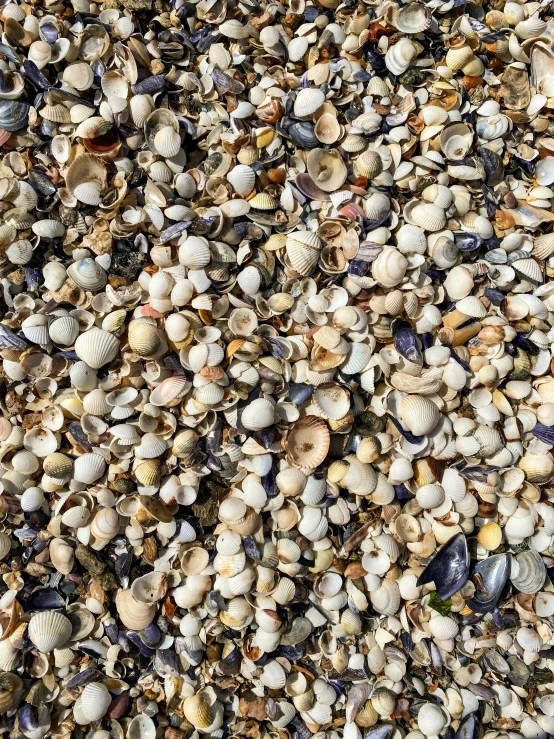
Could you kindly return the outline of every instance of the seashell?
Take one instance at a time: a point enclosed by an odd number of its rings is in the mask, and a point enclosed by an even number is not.
[[[66,185],[68,189],[79,201],[88,205],[99,205],[101,198],[101,194],[106,184],[106,172],[105,168],[97,158],[90,154],[82,154],[75,158],[68,170],[66,176]]]
[[[286,682],[286,674],[280,663],[275,660],[271,660],[266,663],[263,669],[260,679],[262,684],[269,689],[277,690],[283,688]]]
[[[346,178],[347,170],[343,162],[335,151],[316,148],[310,151],[307,158],[307,165],[308,173],[317,187],[326,192],[333,192],[342,186]]]
[[[511,576],[512,583],[519,592],[531,594],[536,593],[542,589],[546,576],[546,571],[544,563],[539,553],[533,550],[527,550],[516,555],[515,558],[517,565],[517,573]]]
[[[295,466],[302,468],[314,469],[323,461],[328,451],[330,440],[329,431],[324,421],[313,416],[306,416],[295,423],[285,437],[285,447],[290,462]]]
[[[131,594],[134,599],[141,603],[154,603],[160,600],[165,594],[167,590],[167,578],[164,573],[156,572],[152,572],[134,580],[131,586]],[[113,510],[111,509],[103,509],[106,510]]]
[[[75,343],[75,351],[78,357],[93,369],[98,369],[113,360],[119,351],[119,342],[113,334],[98,328],[94,328],[80,334]]]
[[[377,590],[370,592],[370,598],[373,608],[379,613],[383,615],[392,615],[397,612],[398,607],[400,603],[400,594],[397,582],[384,579],[381,583],[381,585]]]
[[[440,413],[435,403],[423,396],[414,394],[408,395],[402,400],[400,407],[400,416],[403,423],[409,431],[417,436],[429,434],[436,426],[440,419]]]
[[[79,324],[77,320],[70,316],[66,316],[56,319],[49,327],[49,337],[52,342],[64,346],[72,346],[75,342],[79,333]]]
[[[383,164],[378,152],[370,150],[363,152],[356,160],[355,165],[359,174],[371,180],[378,176],[382,172]],[[343,149],[344,147],[344,141],[343,143]]]
[[[372,274],[377,283],[383,287],[388,288],[394,287],[400,283],[404,279],[408,265],[408,261],[400,251],[391,247],[385,247],[380,253],[375,261],[372,265]]]
[[[411,40],[404,38],[400,38],[397,43],[390,47],[385,56],[385,62],[387,69],[396,75],[400,75],[407,70],[413,60],[417,55],[417,49]]]
[[[274,405],[268,400],[260,398],[251,402],[244,410],[241,417],[241,424],[247,429],[257,431],[271,426],[274,422]]]
[[[132,120],[137,128],[142,129],[149,115],[153,112],[154,108],[151,97],[147,95],[134,95],[129,102],[129,106]]]
[[[294,114],[298,117],[302,118],[310,116],[320,109],[325,101],[325,95],[321,90],[314,88],[304,88],[299,91],[296,97],[294,104]]]
[[[252,168],[243,164],[239,164],[232,169],[227,175],[227,180],[233,187],[236,193],[242,196],[246,196],[250,194],[254,187],[256,179],[256,174]]]
[[[33,233],[47,241],[57,239],[64,235],[66,230],[64,225],[58,221],[52,220],[40,220],[33,224],[32,227]]]
[[[183,712],[188,721],[201,733],[208,733],[218,728],[223,723],[223,707],[216,701],[212,703],[207,696],[201,694],[197,694],[187,698],[183,702]]]
[[[90,683],[84,687],[83,691],[80,697],[80,707],[81,713],[84,719],[89,722],[99,721],[105,715],[112,700],[111,696],[106,686],[102,683]]]
[[[439,734],[446,724],[446,718],[442,710],[438,705],[431,703],[424,703],[421,707],[418,714],[417,721],[419,729],[424,736],[435,736]]]
[[[234,39],[241,39],[248,38],[250,31],[248,26],[243,26],[238,20],[230,19],[232,20],[226,21],[219,26],[220,33],[229,38]]]
[[[135,600],[132,595],[130,590],[118,590],[115,600],[118,615],[124,625],[130,630],[140,631],[146,628],[153,621],[156,611],[156,606],[152,603],[143,603]]]
[[[153,142],[154,148],[160,156],[170,158],[175,156],[178,154],[181,147],[181,139],[179,133],[175,131],[173,127],[169,126],[164,126],[158,130],[154,137]]]
[[[88,453],[82,455],[75,460],[74,465],[73,476],[76,481],[87,484],[91,484],[102,476],[104,472],[106,464],[104,459],[100,454]]]
[[[336,142],[340,138],[341,132],[341,128],[335,115],[328,113],[323,113],[318,119],[314,129],[314,132],[317,138],[321,143],[330,145]]]
[[[132,351],[141,356],[151,356],[158,350],[161,344],[161,340],[156,325],[147,319],[134,320],[129,324],[128,331],[128,340]]]
[[[86,525],[90,516],[90,512],[86,506],[75,506],[65,511],[62,517],[62,523],[71,528],[78,528]]]
[[[449,273],[444,284],[445,289],[451,300],[460,300],[468,296],[472,289],[474,283],[472,274],[464,266],[459,266],[453,268]]]
[[[194,269],[199,269],[206,266],[210,263],[211,256],[207,240],[201,237],[189,236],[179,248],[179,262],[185,266]]]
[[[49,340],[48,321],[47,316],[40,314],[36,314],[30,316],[23,321],[21,327],[25,336],[30,342],[38,344],[47,344]]]
[[[92,292],[96,292],[101,290],[105,287],[107,280],[107,275],[103,268],[93,259],[86,258],[73,263],[68,268],[67,273],[76,284],[85,290]]]
[[[120,525],[119,521],[119,517],[116,510],[111,508],[103,508],[96,513],[91,524],[91,532],[96,539],[103,540],[110,540],[118,533]]]
[[[402,32],[408,34],[416,34],[425,31],[431,23],[431,14],[425,6],[415,3],[403,7],[395,14],[394,23],[397,29]]]
[[[309,43],[307,37],[296,37],[291,40],[287,48],[288,55],[291,62],[297,62],[301,60],[307,51]]]
[[[28,634],[31,641],[41,653],[48,653],[63,646],[71,637],[72,627],[70,620],[62,614],[56,611],[43,611],[34,614],[29,621]]]
[[[24,240],[13,242],[6,250],[6,255],[12,264],[21,265],[27,264],[31,259],[33,255],[33,248],[31,242]]]

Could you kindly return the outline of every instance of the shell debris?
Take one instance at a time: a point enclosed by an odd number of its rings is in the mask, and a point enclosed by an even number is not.
[[[554,16],[550,2],[533,2],[268,0],[6,0],[0,10],[0,732],[11,739],[198,739],[438,739],[544,739],[554,735],[554,229]]]

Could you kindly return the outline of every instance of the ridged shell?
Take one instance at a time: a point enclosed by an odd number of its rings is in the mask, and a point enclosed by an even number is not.
[[[90,154],[82,154],[73,161],[68,170],[66,176],[66,185],[69,191],[74,194],[77,199],[86,204],[95,206],[99,204],[101,199],[101,194],[106,184],[106,170],[103,164],[94,156]]]
[[[241,421],[242,425],[247,429],[257,431],[271,426],[274,422],[274,405],[268,400],[260,398],[251,402],[242,412]]]
[[[54,611],[43,611],[33,615],[29,622],[28,634],[31,641],[37,648],[40,652],[49,653],[55,649],[63,646],[71,637],[72,629],[71,621],[61,613]]]
[[[227,180],[233,187],[236,193],[242,196],[248,196],[252,191],[256,181],[256,175],[253,169],[246,165],[239,164],[232,169],[227,175]]]
[[[294,102],[294,114],[298,117],[303,118],[311,115],[317,111],[322,106],[325,101],[325,95],[321,90],[314,88],[304,88],[299,91]]]
[[[62,516],[62,524],[71,528],[78,528],[86,525],[90,516],[90,513],[87,507],[83,505],[84,506],[75,506],[64,512]]]
[[[416,395],[407,395],[402,401],[400,408],[400,415],[403,423],[409,431],[417,436],[424,436],[428,434],[435,428],[439,421],[441,416],[440,412],[436,404],[424,396]]]
[[[111,694],[103,683],[90,683],[84,688],[80,698],[80,704],[82,716],[89,722],[94,722],[99,720],[105,715],[112,700]]]
[[[134,320],[129,324],[128,331],[128,336],[129,344],[133,352],[141,356],[147,357],[152,355],[160,348],[161,340],[156,325],[148,320]]]
[[[74,464],[73,476],[76,481],[87,484],[91,484],[100,478],[104,474],[106,463],[104,459],[101,455],[93,453],[86,453],[76,458]]]
[[[72,346],[75,342],[79,334],[79,324],[76,319],[70,316],[65,316],[54,321],[49,328],[49,336],[53,343],[65,346]]]
[[[170,126],[165,126],[156,133],[154,137],[154,146],[158,154],[164,157],[169,158],[176,156],[181,148],[181,139],[179,134]]]
[[[119,340],[112,334],[99,328],[93,328],[80,334],[75,343],[75,351],[78,357],[90,367],[94,369],[98,369],[113,360],[117,355],[119,351]]]
[[[201,237],[189,236],[184,243],[179,246],[179,263],[191,269],[199,269],[206,266],[210,263],[211,257],[209,246],[207,240]]]

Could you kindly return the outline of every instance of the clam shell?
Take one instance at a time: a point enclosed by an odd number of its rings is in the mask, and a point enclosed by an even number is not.
[[[107,280],[107,275],[104,269],[94,260],[89,258],[85,258],[70,265],[67,271],[68,275],[77,285],[85,290],[92,292],[96,292],[105,287]]]
[[[128,629],[140,631],[146,628],[153,621],[156,611],[156,607],[154,603],[145,603],[137,601],[132,597],[131,590],[119,590],[116,596],[115,601],[118,615],[122,622]]]
[[[309,152],[307,160],[307,168],[309,174],[316,186],[325,192],[333,192],[343,185],[346,178],[347,172],[346,166],[336,151],[316,148]]]

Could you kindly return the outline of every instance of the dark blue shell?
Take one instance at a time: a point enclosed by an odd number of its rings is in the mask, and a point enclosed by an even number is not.
[[[476,586],[475,594],[467,604],[470,609],[477,613],[489,613],[495,608],[509,578],[511,565],[510,555],[504,553],[489,557],[476,563],[472,568],[470,578]]]
[[[443,545],[425,569],[418,579],[418,586],[434,582],[439,597],[443,600],[448,599],[462,587],[468,579],[470,563],[465,533],[460,532]]]

